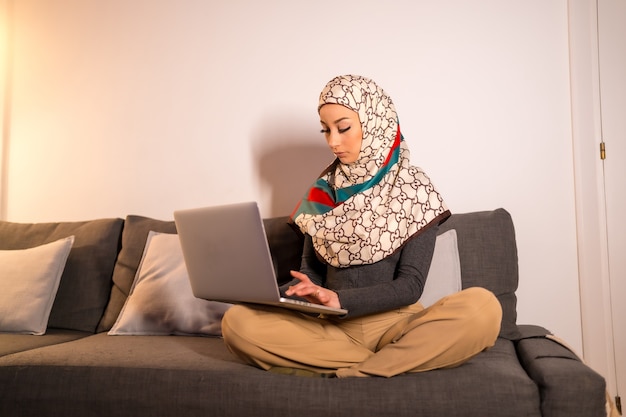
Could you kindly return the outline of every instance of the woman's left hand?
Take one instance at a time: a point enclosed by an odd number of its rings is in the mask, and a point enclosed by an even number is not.
[[[320,304],[330,307],[337,308],[342,308],[337,294],[333,291],[323,287],[315,285],[306,274],[301,273],[297,271],[290,271],[291,275],[301,281],[297,284],[289,287],[285,293],[288,297],[293,295],[304,298],[313,303]]]

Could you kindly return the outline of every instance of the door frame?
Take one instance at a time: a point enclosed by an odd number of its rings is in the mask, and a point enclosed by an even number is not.
[[[585,362],[606,379],[607,389],[613,398],[616,394],[616,368],[613,341],[613,325],[611,303],[606,209],[604,195],[604,184],[603,163],[600,157],[601,127],[598,51],[597,0],[568,0],[568,11],[570,50],[570,83],[572,122],[572,136],[578,257],[583,353]]]

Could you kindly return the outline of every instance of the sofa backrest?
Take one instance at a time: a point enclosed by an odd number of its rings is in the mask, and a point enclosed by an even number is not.
[[[454,214],[438,228],[440,234],[451,229],[456,229],[463,288],[478,286],[489,289],[498,297],[503,309],[503,317],[500,336],[509,339],[516,339],[518,335],[516,320],[516,292],[518,284],[518,263],[514,228],[510,214],[504,208],[490,211]],[[104,314],[98,326],[98,331],[108,331],[114,324],[130,291],[144,248],[149,232],[176,233],[174,221],[163,221],[140,216],[128,216],[125,221],[122,236],[122,245],[113,274],[113,284],[109,301]],[[288,223],[288,216],[264,219],[265,228],[279,284],[287,282],[291,279],[289,270],[299,268],[303,242],[302,237],[296,233]]]
[[[78,222],[38,223],[34,224],[26,223],[0,222],[0,250],[28,249],[74,235],[74,242],[66,263],[48,322],[48,327],[59,328],[94,333],[109,298],[111,283],[111,277],[118,251],[123,221],[122,219],[100,219]]]
[[[76,237],[67,262],[49,319],[49,327],[91,332],[110,330],[126,300],[138,268],[149,231],[176,233],[174,221],[164,221],[138,216],[128,216],[125,221],[118,219],[102,219],[78,222],[40,223],[35,224],[0,222],[0,250],[29,248],[51,242],[72,235]],[[440,234],[451,229],[456,229],[463,288],[478,286],[491,290],[498,298],[504,310],[500,337],[515,339],[519,336],[516,324],[516,292],[518,285],[518,262],[514,226],[510,215],[504,208],[491,211],[454,214],[438,228]],[[288,217],[264,218],[265,227],[279,283],[290,281],[289,270],[299,268],[303,239],[287,224]]]
[[[514,227],[510,214],[505,210],[501,208],[491,211],[475,212],[458,214],[454,214],[439,227],[439,234],[451,229],[456,229],[463,288],[478,286],[488,289],[496,295],[502,306],[503,314],[500,336],[512,340],[518,338],[518,331],[516,323],[516,297],[515,292],[518,286],[518,258]]]

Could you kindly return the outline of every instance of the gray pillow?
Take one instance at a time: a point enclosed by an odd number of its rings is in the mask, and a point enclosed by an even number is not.
[[[74,235],[75,239],[67,260],[48,322],[48,327],[90,332],[94,332],[109,298],[113,268],[117,254],[123,219],[100,219],[80,222],[36,223],[17,223],[0,221],[0,250],[24,249],[48,243]]]

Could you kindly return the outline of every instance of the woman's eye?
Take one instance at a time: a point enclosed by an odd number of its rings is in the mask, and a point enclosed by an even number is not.
[[[350,130],[351,126],[341,129],[337,129],[337,132],[341,134],[342,134]],[[330,128],[322,128],[320,131],[320,133],[325,134],[329,134],[330,132]]]

